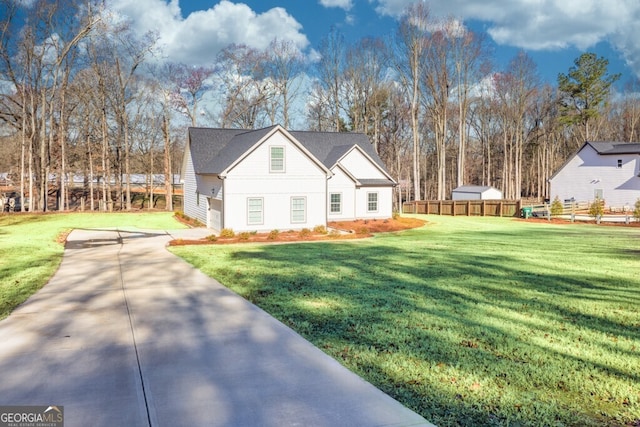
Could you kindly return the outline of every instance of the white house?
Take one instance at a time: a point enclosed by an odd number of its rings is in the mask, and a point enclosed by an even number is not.
[[[576,201],[592,201],[597,197],[605,201],[606,207],[620,208],[633,206],[640,195],[640,144],[636,143],[601,142],[586,142],[550,179],[550,195],[552,200],[557,197],[562,201],[572,199]]]
[[[494,187],[488,186],[464,185],[452,190],[452,200],[498,200],[502,199],[502,192]]]
[[[392,190],[395,183],[365,134],[322,132],[288,131],[277,125],[258,130],[190,128],[184,158],[183,171],[185,215],[199,220],[215,231],[227,228],[237,232],[248,231],[294,230],[324,225],[331,221],[361,219],[388,218],[392,216]]]

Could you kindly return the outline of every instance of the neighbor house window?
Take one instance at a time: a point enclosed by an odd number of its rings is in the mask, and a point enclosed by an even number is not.
[[[248,210],[247,221],[248,225],[258,225],[263,224],[263,198],[247,198],[247,206]]]
[[[330,213],[334,214],[338,214],[341,213],[341,193],[331,193],[330,196]]]
[[[285,169],[284,164],[284,146],[271,146],[270,149],[270,172],[284,172]]]
[[[378,210],[378,193],[367,193],[367,201],[368,199],[367,210],[369,212],[377,212]]]
[[[291,223],[302,223],[306,222],[306,197],[291,197]]]
[[[617,168],[622,168],[623,163],[622,159],[618,159],[617,162]]]

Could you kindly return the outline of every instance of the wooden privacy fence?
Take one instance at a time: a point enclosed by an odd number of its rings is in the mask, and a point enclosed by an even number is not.
[[[443,215],[456,216],[494,216],[507,217],[520,216],[522,206],[520,200],[435,200],[431,201],[415,201],[403,203],[402,213],[425,214]]]

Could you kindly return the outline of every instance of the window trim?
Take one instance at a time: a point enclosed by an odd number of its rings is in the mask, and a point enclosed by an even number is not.
[[[367,192],[367,212],[370,213],[378,212],[379,210],[379,193],[377,192]],[[372,202],[370,196],[375,195],[375,200],[376,201]],[[375,209],[371,209],[371,203],[375,203]]]
[[[342,214],[342,193],[340,192],[334,192],[329,194],[329,214],[332,215],[337,215]],[[338,210],[336,211],[333,210],[334,203],[332,199],[333,195],[338,196],[339,199],[337,203],[338,205]]]
[[[274,146],[269,146],[269,172],[272,173],[283,173],[286,171],[285,164],[285,146],[283,145],[272,145]],[[282,155],[281,162],[282,160],[282,165],[281,169],[274,169],[273,166],[273,161],[275,160],[273,154],[273,150],[278,148],[282,150]],[[279,160],[281,159],[276,159]]]
[[[307,222],[307,196],[292,196],[290,200],[290,220],[292,224],[303,224]],[[303,200],[303,209],[296,209],[295,211],[298,212],[302,210],[303,216],[302,220],[298,220],[294,217],[294,202],[297,200]]]
[[[264,197],[247,197],[247,215],[246,219],[247,225],[264,225]],[[251,201],[260,200],[260,221],[251,221],[251,212],[259,212],[256,210],[251,210]]]

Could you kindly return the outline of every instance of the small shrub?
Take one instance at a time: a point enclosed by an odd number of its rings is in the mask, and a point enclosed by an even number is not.
[[[249,232],[241,232],[238,236],[239,239],[242,240],[249,240],[249,239],[252,234]]]
[[[205,240],[213,242],[217,241],[217,239],[218,239],[216,235],[212,234],[213,235],[209,235],[205,237]]]
[[[272,230],[271,230],[267,237],[267,239],[271,240],[275,240],[278,238],[280,231],[276,229]]]
[[[557,195],[551,204],[550,211],[552,216],[558,216],[562,214],[563,214],[563,205],[558,196]]]
[[[356,230],[356,234],[364,235],[369,234],[369,229],[366,227],[361,227]]]
[[[325,226],[323,225],[318,225],[314,227],[313,232],[317,234],[327,234],[327,230]]]
[[[589,215],[596,219],[600,218],[604,213],[604,201],[599,198],[596,198],[589,208]]]
[[[633,216],[636,221],[640,222],[640,198],[638,198],[634,205]]]
[[[298,236],[302,238],[308,237],[312,234],[310,229],[306,228],[303,228],[303,229],[299,231]]]
[[[251,231],[250,234],[253,236],[257,235],[257,230],[253,230],[255,231]]]
[[[220,236],[222,238],[231,238],[235,237],[235,232],[231,229],[226,228],[221,231]]]
[[[395,210],[392,214],[392,219],[395,220],[399,219],[400,215],[400,213],[396,211]]]
[[[328,233],[328,237],[332,238],[336,238],[340,236],[341,232],[335,229],[333,229]]]

